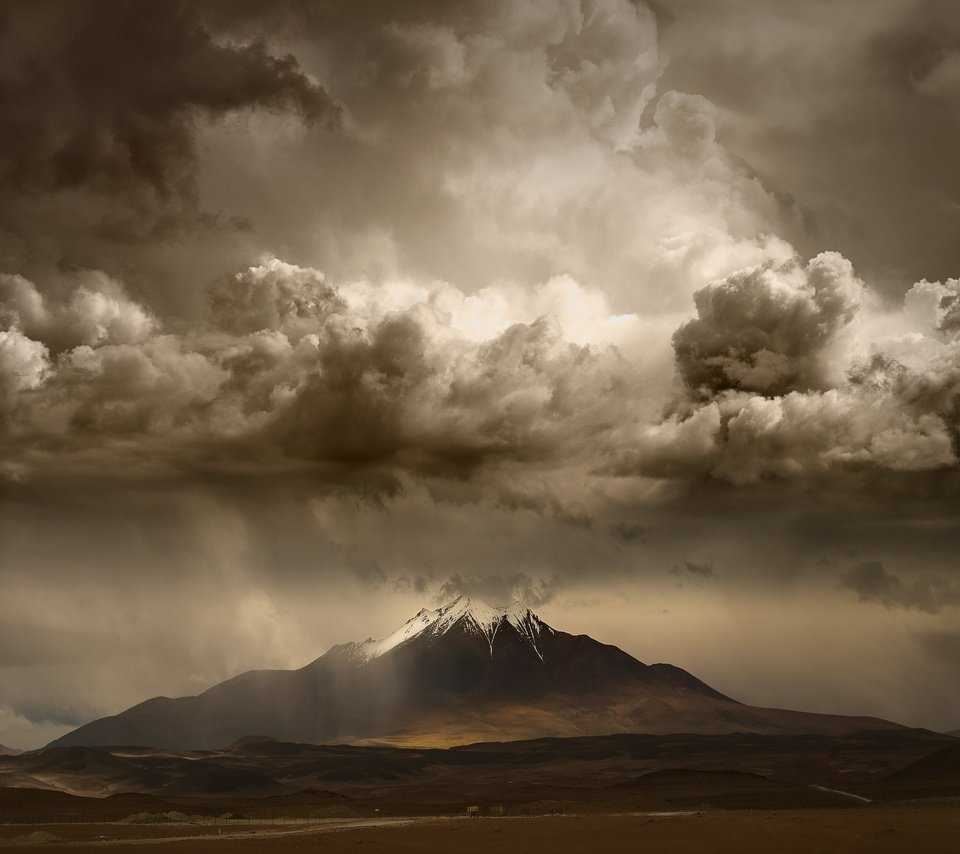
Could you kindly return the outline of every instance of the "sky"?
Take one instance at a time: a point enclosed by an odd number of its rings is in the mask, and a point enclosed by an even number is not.
[[[960,728],[960,239],[960,9],[950,0],[470,0],[447,2],[10,0],[0,7],[0,662],[0,744],[29,748],[152,696],[193,694],[248,668],[303,666],[336,643],[386,635],[418,610],[466,593],[499,603],[519,596],[553,626],[616,644],[643,661],[676,663],[729,696],[757,705],[881,717],[940,730]]]

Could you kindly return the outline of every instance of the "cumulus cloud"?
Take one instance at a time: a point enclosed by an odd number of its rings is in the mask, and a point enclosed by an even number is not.
[[[468,474],[478,466],[506,460],[552,460],[564,452],[577,453],[574,443],[582,436],[601,435],[609,428],[607,395],[630,385],[630,369],[612,352],[573,345],[563,340],[561,329],[546,318],[512,325],[498,336],[478,344],[449,340],[434,314],[422,306],[378,319],[367,328],[357,328],[348,316],[330,323],[316,345],[315,367],[282,408],[272,429],[292,455],[306,459],[368,464],[393,462],[415,470]],[[586,411],[580,408],[585,402],[596,406]]]
[[[914,284],[904,297],[904,312],[915,321],[920,330],[926,332],[936,330],[948,335],[954,335],[960,331],[960,279],[949,279],[943,282],[930,282],[925,279]]]
[[[711,153],[719,154],[719,149],[715,148],[716,136],[716,108],[710,101],[699,95],[692,95],[671,90],[664,93],[658,100],[654,115],[655,124],[672,150],[697,162],[703,162]]]
[[[157,329],[157,321],[147,309],[128,298],[121,284],[96,271],[86,271],[73,276],[74,288],[68,300],[50,305],[33,283],[18,275],[0,274],[0,324],[20,330],[31,338],[42,342],[56,354],[80,345],[119,344],[140,344]]]
[[[26,450],[29,437],[55,442],[62,453],[87,453],[94,437],[143,436],[165,458],[192,470],[215,458],[219,465],[260,464],[266,471],[297,461],[320,467],[314,476],[340,479],[347,472],[465,478],[509,464],[545,472],[573,465],[595,477],[718,478],[742,484],[840,469],[932,470],[956,464],[957,348],[948,332],[953,286],[920,282],[907,296],[902,323],[925,324],[934,354],[914,370],[879,352],[862,363],[846,332],[855,327],[863,289],[846,260],[827,253],[805,265],[796,261],[746,269],[697,292],[698,317],[681,325],[674,336],[677,364],[689,397],[658,423],[637,364],[609,342],[638,327],[636,318],[612,315],[603,298],[569,278],[548,280],[534,294],[492,286],[470,297],[447,283],[331,284],[320,271],[270,259],[212,283],[206,321],[174,333],[103,273],[77,273],[62,299],[47,298],[21,276],[0,276],[0,315],[5,325],[3,364],[8,428]],[[568,525],[592,526],[591,512],[532,483],[499,487],[497,500],[505,507],[528,508]],[[843,379],[842,359],[855,359]]]
[[[200,354],[184,351],[180,342],[173,336],[158,336],[141,346],[109,345],[94,348],[84,345],[76,348],[60,360],[57,371],[33,407],[31,425],[40,432],[59,437],[69,447],[71,436],[129,434],[134,436],[175,432],[189,426],[217,395],[228,374]]]
[[[794,390],[822,389],[831,386],[831,348],[840,333],[853,321],[862,301],[863,283],[856,277],[849,261],[835,253],[823,253],[804,265],[795,260],[784,264],[771,264],[743,271],[704,287],[694,295],[697,317],[681,326],[674,335],[673,342],[679,373],[693,394],[707,399],[726,389],[777,395]]]
[[[955,582],[936,576],[917,578],[911,581],[905,581],[899,576],[887,570],[881,561],[868,561],[859,564],[841,577],[840,587],[857,592],[860,602],[874,602],[889,608],[915,609],[930,614],[936,614],[945,608],[960,605],[960,587]]]
[[[951,436],[942,418],[932,413],[914,415],[887,396],[832,389],[822,393],[805,394],[794,392],[782,397],[768,398],[754,396],[734,407],[736,412],[727,423],[723,453],[714,473],[738,483],[754,482],[764,476],[796,477],[836,468],[876,467],[905,471],[921,471],[953,466],[956,460]]]
[[[316,270],[299,268],[274,258],[259,266],[250,268],[216,282],[211,288],[209,294],[212,318],[215,324],[229,332],[240,334],[267,331],[282,332],[294,340],[298,340],[308,331],[317,331],[328,315],[343,307],[334,289],[326,283],[324,276]]]
[[[915,344],[903,334],[884,351],[908,369],[903,376],[860,367],[864,285],[841,254],[823,253],[803,263],[784,242],[761,232],[782,222],[783,205],[717,141],[723,114],[704,96],[663,86],[655,16],[640,3],[588,0],[551,6],[467,3],[450,10],[428,4],[401,13],[387,4],[370,6],[360,25],[337,3],[295,21],[316,43],[298,47],[309,66],[251,39],[259,13],[211,4],[162,14],[152,4],[136,22],[111,6],[93,28],[92,6],[77,7],[54,31],[47,11],[14,16],[17,28],[31,20],[50,42],[46,65],[71,70],[83,55],[76,34],[108,47],[122,30],[132,34],[120,52],[132,68],[123,88],[99,60],[71,78],[70,99],[93,105],[62,132],[43,131],[47,172],[18,148],[4,161],[35,191],[73,186],[61,170],[73,139],[90,139],[83,173],[98,192],[132,187],[156,197],[184,194],[199,164],[193,119],[253,108],[292,110],[309,119],[332,119],[341,100],[347,118],[336,146],[289,144],[296,185],[282,175],[282,157],[270,172],[270,190],[285,198],[283,242],[296,241],[296,212],[309,202],[309,243],[323,246],[333,267],[342,269],[345,247],[355,245],[362,267],[383,260],[381,275],[328,277],[314,268],[271,259],[219,279],[207,293],[204,316],[170,328],[104,273],[76,274],[58,294],[12,274],[0,281],[3,327],[33,342],[33,362],[11,342],[7,387],[16,387],[19,439],[51,432],[67,448],[74,427],[89,436],[170,433],[171,449],[274,466],[297,459],[314,466],[466,477],[505,464],[548,467],[573,462],[594,474],[675,479],[720,478],[742,483],[848,466],[923,471],[954,464],[956,440],[950,351],[952,283],[919,283],[903,313],[933,313],[935,332],[916,331],[940,362],[909,360]],[[694,289],[696,316],[675,328],[671,344],[685,394],[659,421],[670,329]],[[27,94],[42,84],[14,62],[6,71],[21,115],[29,117]],[[590,519],[525,485],[513,495],[534,495],[551,518]],[[160,51],[172,71],[160,98],[145,61]],[[155,122],[142,159],[132,156],[137,115]],[[227,159],[252,150],[223,148],[215,131],[203,139]],[[641,305],[656,321],[612,307]],[[233,186],[226,172],[210,188]],[[446,270],[453,285],[432,278]]]
[[[601,472],[619,476],[642,474],[654,477],[692,477],[710,472],[720,452],[719,436],[721,421],[720,408],[714,404],[707,404],[684,418],[675,414],[659,423],[643,427],[632,436],[621,437],[621,446],[612,453],[611,459],[600,468]]]
[[[716,141],[714,112],[706,99],[658,85],[664,62],[658,51],[656,19],[646,5],[625,0],[579,0],[546,3],[470,2],[454,5],[431,2],[400,8],[393,4],[371,2],[360,16],[347,4],[331,3],[297,20],[297,52],[344,107],[345,122],[333,145],[311,137],[281,140],[283,153],[263,175],[244,167],[267,144],[215,128],[204,137],[218,152],[208,190],[224,210],[241,200],[272,251],[324,270],[334,280],[409,278],[450,281],[469,294],[503,280],[528,288],[563,274],[603,290],[618,313],[682,310],[702,268],[712,277],[766,259],[771,224],[793,215]]]
[[[795,260],[749,268],[702,288],[694,297],[698,316],[682,324],[673,335],[677,372],[686,388],[667,418],[621,437],[621,446],[601,469],[612,474],[686,478],[708,475],[742,485],[768,478],[797,478],[834,471],[888,470],[920,472],[955,467],[957,458],[960,353],[952,328],[956,283],[919,282],[909,290],[899,311],[883,309],[872,300],[848,261],[835,253],[824,253],[805,264]]]
[[[18,276],[0,279],[0,311],[5,323],[2,364],[5,388],[21,401],[11,435],[54,442],[62,453],[85,453],[97,440],[141,436],[191,469],[209,458],[262,463],[268,469],[295,460],[348,469],[388,468],[437,476],[464,476],[507,461],[549,464],[589,458],[590,442],[602,444],[630,407],[637,380],[633,366],[608,344],[575,344],[566,338],[556,318],[543,316],[494,325],[484,337],[458,329],[453,312],[461,311],[467,298],[447,284],[418,290],[399,285],[395,295],[360,284],[333,288],[320,272],[272,260],[213,283],[208,321],[187,332],[167,333],[149,312],[126,296],[119,284],[99,274],[78,274],[73,290],[58,301],[42,298],[32,283]],[[551,515],[572,524],[589,524],[589,517],[555,499],[546,500]],[[562,310],[564,293],[576,304],[585,294],[577,285],[560,292],[548,281],[549,302]],[[501,501],[515,504],[533,493],[503,491]],[[508,308],[510,296],[487,293],[484,298]]]
[[[17,392],[37,388],[41,383],[50,365],[46,347],[41,343],[30,339],[15,329],[0,330],[0,401],[5,401],[8,406]]]

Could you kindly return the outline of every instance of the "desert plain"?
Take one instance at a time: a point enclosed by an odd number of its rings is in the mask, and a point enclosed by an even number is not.
[[[230,851],[271,854],[285,852],[460,852],[467,854],[546,851],[555,853],[601,851],[612,853],[642,851],[791,852],[955,852],[960,828],[960,798],[935,804],[818,809],[754,810],[699,810],[691,812],[594,815],[575,814],[521,817],[402,818],[365,820],[333,820],[302,826],[295,823],[212,826],[174,825],[130,825],[110,823],[4,825],[0,830],[0,845],[13,847],[120,852],[169,851],[179,854],[215,854]]]
[[[843,738],[754,736],[616,736],[481,744],[449,749],[305,745],[251,740],[221,751],[154,751],[131,749],[53,748],[1,760],[0,846],[53,850],[210,852],[526,852],[743,851],[772,852],[955,852],[960,832],[960,745],[955,738],[921,730]],[[264,794],[264,780],[274,780],[273,794]]]

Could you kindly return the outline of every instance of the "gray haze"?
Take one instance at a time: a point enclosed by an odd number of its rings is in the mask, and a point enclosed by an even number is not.
[[[245,668],[301,666],[335,643],[389,632],[418,609],[464,592],[499,600],[519,595],[553,625],[617,644],[644,661],[680,664],[724,693],[753,704],[874,715],[934,728],[960,727],[960,579],[955,561],[960,493],[960,162],[960,13],[954,4],[897,0],[823,2],[564,0],[481,2],[55,2],[5,2],[0,13],[0,743],[35,747],[76,725],[154,695],[194,693]]]

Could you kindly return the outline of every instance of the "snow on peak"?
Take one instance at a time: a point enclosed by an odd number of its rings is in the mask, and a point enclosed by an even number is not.
[[[432,624],[440,611],[421,609],[416,615],[391,634],[380,640],[369,639],[357,645],[356,654],[364,660],[369,660],[380,656],[402,643],[418,635]]]
[[[509,605],[497,606],[461,595],[446,605],[436,610],[422,609],[393,633],[380,640],[370,639],[354,647],[353,654],[363,661],[369,661],[424,633],[439,637],[460,623],[465,630],[481,635],[487,640],[492,658],[495,637],[502,626],[506,623],[512,626],[532,647],[542,661],[543,656],[539,646],[539,639],[542,629],[550,629],[525,605],[515,598]]]

